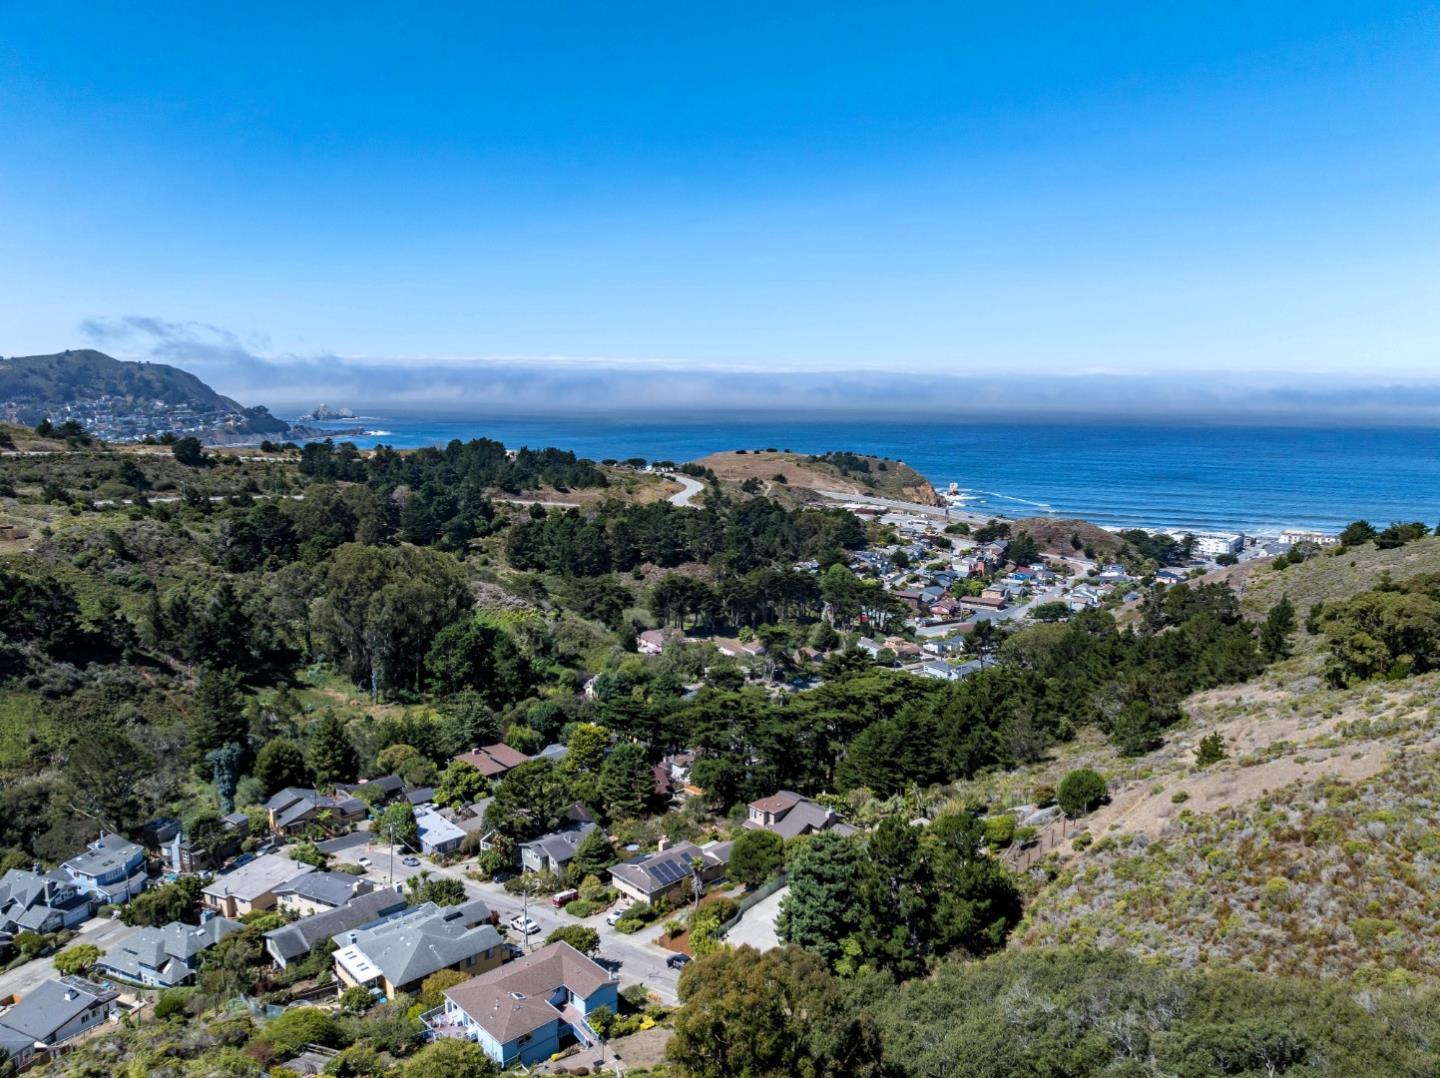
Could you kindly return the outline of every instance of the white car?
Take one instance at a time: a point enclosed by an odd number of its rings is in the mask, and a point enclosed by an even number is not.
[[[611,911],[605,918],[606,925],[613,927],[621,918],[624,912],[621,908]]]
[[[540,931],[540,926],[532,919],[522,914],[516,914],[508,923],[512,928],[526,936],[536,933]]]
[[[369,857],[363,856],[359,856],[356,863],[365,868],[370,868],[373,862]]]

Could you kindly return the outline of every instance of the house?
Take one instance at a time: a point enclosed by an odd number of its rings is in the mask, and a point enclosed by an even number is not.
[[[483,902],[474,901],[442,909],[431,901],[375,924],[342,932],[332,937],[337,949],[333,954],[336,975],[344,986],[379,987],[387,998],[414,989],[427,977],[443,968],[475,973],[497,968],[508,956],[508,946],[492,922],[490,910]]]
[[[980,596],[966,596],[961,598],[961,603],[969,607],[1000,610],[1005,608],[1007,601],[1005,594],[986,589],[988,590]]]
[[[11,869],[0,877],[0,930],[13,935],[25,930],[43,934],[77,926],[90,917],[94,907],[93,899],[79,889],[75,882],[59,870],[42,873],[37,869]]]
[[[242,924],[222,917],[212,917],[199,927],[173,921],[162,928],[146,927],[140,929],[104,954],[97,962],[97,969],[111,976],[149,986],[168,988],[187,983],[194,977],[202,951],[218,943],[227,936],[242,929]]]
[[[683,632],[675,629],[654,629],[641,632],[637,636],[637,649],[640,654],[660,655],[669,641],[684,642],[685,638]]]
[[[922,603],[922,591],[914,588],[892,590],[891,594],[897,599],[912,609],[918,610]]]
[[[765,653],[765,646],[757,640],[742,641],[737,638],[717,637],[711,641],[721,655],[729,657],[757,656]]]
[[[337,784],[335,788],[337,794],[342,794],[375,804],[387,804],[403,794],[405,787],[404,781],[399,775],[391,774],[353,784]]]
[[[307,916],[264,934],[266,950],[279,968],[284,968],[291,962],[305,957],[318,944],[344,932],[370,924],[409,908],[406,899],[397,889],[382,888],[367,893],[359,894],[343,905]]]
[[[357,896],[375,890],[375,885],[364,878],[344,872],[316,871],[296,877],[275,889],[276,905],[280,911],[304,917],[343,906]]]
[[[277,903],[276,891],[299,876],[315,871],[313,866],[297,862],[277,854],[266,854],[216,877],[201,890],[202,905],[225,917],[238,918],[254,910],[272,909]]]
[[[74,882],[77,889],[99,904],[122,904],[143,891],[147,885],[144,850],[140,845],[115,834],[102,834],[96,841],[89,844],[85,852],[64,862],[60,867]]]
[[[708,883],[722,876],[730,854],[730,843],[715,843],[704,849],[686,841],[653,853],[639,855],[609,869],[612,883],[621,893],[636,901],[653,902],[661,898],[672,899],[690,894],[698,860],[701,883]]]
[[[461,1037],[478,1043],[499,1067],[528,1066],[546,1061],[571,1039],[593,1046],[600,1041],[585,1019],[602,1005],[615,1014],[618,1007],[618,985],[614,975],[564,942],[557,942],[445,991],[445,1004],[422,1017],[434,1037]]]
[[[919,672],[921,676],[949,681],[957,681],[978,671],[984,667],[980,661],[972,661],[957,666],[938,660],[930,660],[922,664]]]
[[[551,833],[521,844],[519,848],[522,866],[526,871],[559,873],[568,865],[580,842],[597,826],[592,822],[583,822]]]
[[[484,775],[492,780],[500,778],[510,770],[529,759],[526,755],[502,743],[497,743],[478,748],[454,757],[455,760],[466,762],[477,768]]]
[[[787,839],[819,831],[837,830],[845,834],[853,833],[853,828],[841,822],[834,811],[792,791],[782,790],[749,804],[745,828],[769,830]]]
[[[0,1016],[0,1041],[15,1066],[24,1066],[43,1048],[57,1045],[105,1021],[114,1011],[118,994],[114,989],[95,984],[78,977],[64,977],[44,981]]]
[[[652,770],[655,781],[655,792],[659,795],[667,795],[680,798],[699,795],[704,791],[690,782],[691,773],[696,757],[695,752],[680,752],[665,756]]]
[[[444,855],[457,851],[468,834],[464,829],[442,815],[434,809],[429,807],[416,810],[415,817],[422,852],[428,855]]]
[[[198,846],[184,830],[180,821],[172,817],[159,817],[146,823],[140,830],[140,841],[147,855],[153,857],[160,857],[171,870],[178,873],[193,873],[203,871],[238,854],[249,827],[248,817],[242,812],[237,811],[222,817],[220,823],[226,837],[221,841],[210,840]]]
[[[270,829],[280,835],[293,834],[313,825],[329,830],[343,824],[364,819],[368,814],[368,806],[357,797],[346,795],[330,796],[313,790],[291,787],[277,792],[265,803]]]
[[[418,808],[422,806],[433,804],[435,793],[434,787],[426,786],[413,788],[405,792],[404,800],[414,807]]]

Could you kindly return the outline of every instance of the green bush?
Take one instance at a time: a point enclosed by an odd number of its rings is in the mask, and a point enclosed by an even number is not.
[[[1082,768],[1068,773],[1061,782],[1057,797],[1060,808],[1068,816],[1074,818],[1090,812],[1103,801],[1107,793],[1107,786],[1104,779],[1092,769]]]

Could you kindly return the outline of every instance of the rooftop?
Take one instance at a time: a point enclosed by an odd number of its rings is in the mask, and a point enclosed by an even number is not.
[[[503,1045],[556,1019],[561,1013],[547,1001],[561,987],[582,998],[588,997],[611,981],[611,974],[565,942],[557,942],[447,990],[445,996]]]

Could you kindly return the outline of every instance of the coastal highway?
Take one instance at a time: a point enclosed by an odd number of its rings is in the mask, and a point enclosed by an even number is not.
[[[1000,520],[1008,519],[1001,514],[984,514],[973,511],[951,507],[942,507],[836,491],[819,490],[815,492],[828,500],[867,505],[928,516],[952,522],[984,523],[992,519]]]

